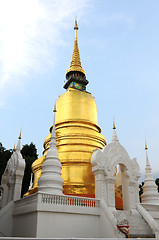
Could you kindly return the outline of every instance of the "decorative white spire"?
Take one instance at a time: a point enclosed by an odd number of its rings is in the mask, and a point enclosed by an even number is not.
[[[38,189],[41,193],[42,192],[50,194],[62,195],[64,181],[61,176],[61,164],[58,157],[58,152],[56,146],[56,142],[55,123],[55,115],[56,109],[54,106],[54,118],[52,130],[51,137],[50,147],[47,153],[46,158],[42,166],[42,171],[41,176],[39,179],[39,185]]]
[[[18,140],[19,138],[17,145],[16,150],[20,152],[21,146],[21,130],[19,136]]]
[[[148,153],[147,152],[148,148],[146,140],[146,136],[145,139],[145,143],[146,157],[146,166],[145,171],[146,169],[145,178],[146,181],[146,175],[149,171],[150,174],[151,172],[152,169],[151,169],[148,157]],[[151,175],[152,175],[153,174],[151,174]]]
[[[156,185],[151,172],[152,169],[151,169],[148,157],[148,153],[147,151],[148,149],[146,141],[146,137],[145,139],[145,143],[146,157],[146,162],[145,175],[145,179],[143,189],[143,194],[141,196],[142,203],[155,204],[159,204],[159,194],[157,189],[157,185]]]
[[[6,184],[10,186],[8,194],[8,203],[13,200],[17,200],[20,199],[21,195],[21,190],[25,167],[25,160],[24,160],[20,151],[21,131],[18,140],[17,147],[14,146],[13,152],[9,160],[8,160],[4,175],[5,175],[6,180]]]
[[[114,118],[114,114],[113,116],[113,129],[112,142],[119,142],[116,131],[116,127]]]

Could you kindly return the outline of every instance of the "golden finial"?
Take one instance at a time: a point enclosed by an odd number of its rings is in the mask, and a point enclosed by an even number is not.
[[[21,139],[21,131],[23,130],[21,130],[19,135],[19,139]]]
[[[55,103],[53,112],[57,112],[56,107],[56,103]]]
[[[69,72],[73,72],[75,71],[83,73],[85,76],[85,71],[82,69],[80,57],[78,45],[77,34],[78,27],[77,20],[75,17],[75,27],[74,25],[75,34],[74,49],[73,48],[72,60],[70,66],[71,67],[67,70],[66,75],[67,76]]]
[[[13,151],[17,150],[15,149],[15,145],[14,143]]]
[[[78,28],[77,19],[75,16],[75,24],[74,28],[75,32],[75,40],[77,40],[77,32]]]
[[[114,117],[114,114],[113,117],[113,129],[116,129]]]
[[[74,29],[76,30],[77,29],[78,30],[77,17],[75,17],[75,24]]]
[[[145,138],[145,150],[148,150],[147,142],[146,141],[146,136]]]

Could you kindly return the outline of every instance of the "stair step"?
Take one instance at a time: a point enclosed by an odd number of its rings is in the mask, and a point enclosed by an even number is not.
[[[133,212],[129,211],[121,211],[117,210],[119,211],[113,213],[117,220],[118,219],[122,213],[126,216],[129,223],[129,234],[131,238],[154,238],[155,236],[150,228],[148,224],[145,220],[137,211]]]
[[[132,238],[155,238],[155,235],[153,234],[148,234],[150,235],[146,234],[129,234],[129,237]]]

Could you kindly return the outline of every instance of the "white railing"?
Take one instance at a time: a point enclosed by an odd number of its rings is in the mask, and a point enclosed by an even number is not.
[[[42,203],[45,203],[57,205],[64,205],[73,206],[88,207],[92,207],[94,208],[99,206],[99,201],[100,200],[91,198],[77,197],[65,195],[54,195],[46,194],[42,194]]]
[[[146,221],[150,227],[153,231],[153,233],[159,232],[159,227],[157,223],[153,217],[152,217],[148,211],[145,211],[147,210],[140,205],[142,204],[138,204],[136,205],[137,209],[137,210]]]

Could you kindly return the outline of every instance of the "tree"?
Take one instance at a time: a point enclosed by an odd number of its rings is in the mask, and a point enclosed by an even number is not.
[[[158,177],[155,181],[155,182],[158,187],[158,193],[159,191],[159,179]]]
[[[22,185],[22,189],[21,196],[23,197],[24,194],[28,191],[30,183],[31,175],[32,171],[31,166],[34,161],[38,158],[36,146],[31,142],[29,146],[28,144],[23,145],[21,152],[22,155],[25,160],[26,164]]]
[[[143,188],[144,182],[142,182],[139,186],[139,191],[140,203],[141,201],[141,196],[143,192]]]
[[[1,183],[1,179],[5,169],[8,161],[10,158],[13,151],[10,149],[11,150],[6,150],[5,146],[4,148],[1,142],[0,144],[0,185]]]

